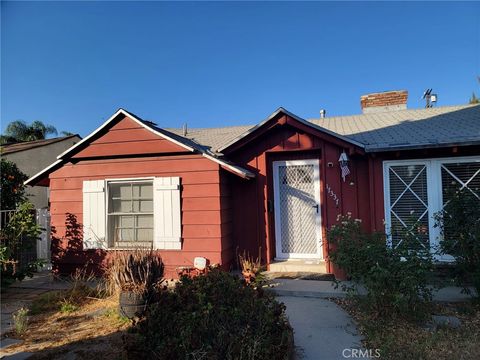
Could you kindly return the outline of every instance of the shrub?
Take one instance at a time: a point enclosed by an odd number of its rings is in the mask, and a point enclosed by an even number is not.
[[[465,291],[469,293],[467,285],[471,284],[475,287],[478,297],[480,297],[480,200],[472,193],[465,189],[462,191],[458,190],[453,192],[446,197],[450,200],[446,204],[443,210],[435,215],[436,225],[440,227],[442,232],[442,240],[440,243],[442,253],[451,255],[455,258],[456,264],[455,270],[457,279],[459,284],[465,287]]]
[[[353,285],[343,285],[349,290],[354,291],[357,284],[363,285],[367,290],[366,302],[371,310],[379,315],[418,317],[426,315],[424,310],[432,298],[432,289],[427,285],[428,279],[433,269],[432,259],[428,252],[410,251],[408,244],[415,231],[410,231],[399,245],[390,247],[386,245],[386,234],[378,233],[369,234],[362,230],[360,220],[354,220],[349,216],[341,216],[338,224],[331,227],[328,234],[328,241],[337,247],[330,251],[330,260],[347,272],[353,281]]]
[[[41,233],[41,229],[36,220],[33,203],[23,202],[12,215],[7,223],[0,231],[0,252],[1,278],[2,287],[16,280],[22,280],[27,276],[32,277],[38,266],[43,266],[44,260],[38,260],[23,264],[19,262],[22,253],[32,249],[35,245],[35,241]]]
[[[152,305],[146,317],[134,328],[139,340],[135,348],[143,353],[131,354],[140,358],[173,359],[192,359],[196,358],[213,359],[286,359],[292,350],[292,330],[286,318],[284,305],[276,301],[270,293],[245,285],[236,277],[219,269],[212,269],[208,274],[190,279],[184,276],[172,292],[163,292],[158,303]]]
[[[14,210],[17,206],[17,205],[26,200],[25,193],[25,187],[24,182],[29,177],[19,170],[16,164],[2,158],[0,161],[0,186],[1,191],[0,208],[3,210]]]

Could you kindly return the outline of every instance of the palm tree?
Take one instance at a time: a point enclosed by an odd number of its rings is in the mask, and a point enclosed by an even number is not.
[[[5,131],[5,135],[1,135],[1,142],[3,143],[18,142],[40,140],[45,139],[47,135],[52,134],[57,135],[58,133],[55,127],[50,125],[47,125],[40,121],[34,121],[29,125],[24,121],[20,120],[16,120],[8,124]]]

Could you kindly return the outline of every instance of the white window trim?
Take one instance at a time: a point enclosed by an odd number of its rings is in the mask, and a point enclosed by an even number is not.
[[[110,238],[109,223],[108,205],[109,197],[109,183],[130,183],[150,181],[152,182],[152,187],[155,177],[142,177],[140,178],[117,178],[105,179],[105,235],[105,239],[107,244],[107,250],[130,250],[135,248],[135,246],[129,247],[119,247],[111,246],[112,242]],[[155,247],[154,246],[154,239],[152,238],[151,246]],[[153,216],[155,216],[154,212],[155,208],[153,204]],[[154,204],[154,200],[152,197],[152,201]]]
[[[392,246],[392,240],[390,235],[391,225],[390,202],[390,176],[388,171],[391,166],[406,165],[426,165],[427,185],[428,207],[430,251],[433,252],[438,248],[441,240],[441,229],[435,226],[434,214],[442,210],[443,204],[443,197],[441,171],[441,164],[455,163],[480,162],[480,156],[465,156],[463,157],[455,157],[433,158],[419,159],[397,160],[391,160],[383,161],[383,175],[385,226],[385,231],[387,235],[387,246]],[[455,258],[446,254],[441,255],[435,255],[435,260],[439,262],[453,262]]]

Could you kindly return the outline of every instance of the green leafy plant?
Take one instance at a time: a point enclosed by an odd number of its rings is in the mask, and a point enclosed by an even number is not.
[[[18,169],[16,164],[3,158],[0,161],[0,175],[1,197],[0,202],[1,206],[1,210],[14,210],[21,203],[25,201],[25,188],[24,181],[27,180],[28,176]]]
[[[12,214],[8,222],[0,231],[0,259],[2,278],[2,287],[7,284],[15,280],[22,280],[27,276],[32,277],[38,266],[43,266],[44,260],[40,259],[22,265],[19,261],[22,252],[28,251],[34,248],[35,242],[41,233],[42,229],[36,222],[34,207],[31,203],[23,202]]]
[[[370,309],[379,316],[400,316],[416,318],[426,316],[426,309],[432,298],[432,290],[427,281],[433,271],[433,262],[429,252],[412,251],[409,245],[415,238],[416,231],[412,229],[405,232],[402,242],[396,246],[389,247],[386,243],[386,235],[382,233],[367,233],[362,229],[360,220],[352,219],[349,215],[339,217],[337,225],[332,226],[328,233],[329,244],[334,246],[329,255],[332,262],[347,272],[352,281],[352,285],[342,285],[355,294],[358,285],[364,286],[367,292],[366,301]]]
[[[18,310],[12,315],[14,326],[15,331],[17,335],[23,335],[26,331],[28,327],[28,316],[29,310],[23,307]]]
[[[63,313],[71,313],[77,311],[79,308],[79,306],[69,301],[64,299],[61,303],[60,310]]]
[[[480,296],[480,199],[474,194],[467,189],[456,189],[445,197],[449,199],[441,212],[435,214],[436,226],[440,227],[442,232],[442,238],[440,245],[442,253],[452,255],[455,259],[455,276],[459,285],[464,286],[464,292],[470,292],[467,285],[473,285],[477,293],[477,297]]]
[[[288,359],[293,347],[292,338],[292,330],[285,315],[285,306],[274,299],[273,294],[245,285],[235,276],[216,268],[206,274],[192,278],[183,277],[172,292],[166,291],[161,294],[158,303],[152,305],[145,318],[136,325],[134,332],[137,336],[137,342],[127,350],[132,358],[172,359],[193,359],[197,358],[212,359]]]

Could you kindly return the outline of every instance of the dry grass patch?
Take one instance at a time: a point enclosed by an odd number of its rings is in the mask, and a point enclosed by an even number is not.
[[[29,316],[28,329],[21,337],[13,333],[9,336],[16,338],[21,338],[23,342],[4,349],[6,355],[20,351],[34,353],[33,359],[54,359],[73,358],[77,359],[110,358],[122,358],[123,348],[122,336],[130,325],[128,320],[118,315],[118,303],[117,298],[99,299],[85,297],[80,301],[73,301],[69,303],[68,293],[58,292],[45,295],[32,305],[35,315]],[[66,302],[70,306],[64,306]]]
[[[348,299],[335,299],[336,303],[343,307],[356,321],[361,332],[365,338],[364,344],[367,349],[380,349],[381,359],[414,359],[437,360],[464,359],[478,359],[480,352],[480,306],[469,303],[436,304],[433,313],[443,315],[455,316],[461,320],[461,326],[456,329],[443,326],[433,329],[424,323],[416,323],[399,318],[391,319],[378,318],[369,313],[362,304],[357,301]]]

